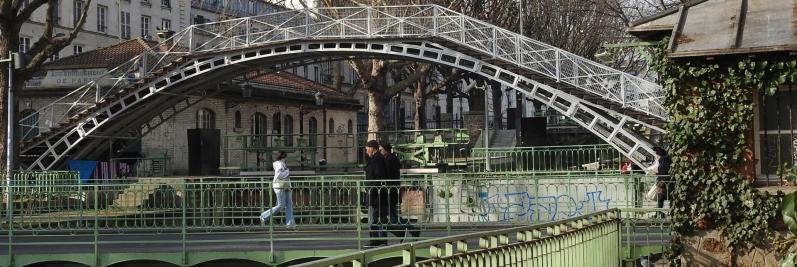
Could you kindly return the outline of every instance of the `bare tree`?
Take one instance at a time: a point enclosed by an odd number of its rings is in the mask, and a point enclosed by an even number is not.
[[[80,15],[74,26],[65,36],[59,37],[54,36],[55,21],[52,15],[57,6],[57,0],[33,0],[29,2],[21,0],[0,0],[0,57],[6,57],[10,52],[19,53],[19,34],[23,24],[30,19],[34,11],[46,5],[46,18],[43,32],[25,54],[26,62],[21,69],[13,70],[13,83],[10,89],[8,85],[9,77],[6,70],[7,64],[0,65],[0,88],[0,107],[5,115],[9,112],[16,112],[16,103],[8,103],[8,90],[19,91],[29,79],[34,75],[51,56],[70,44],[77,36],[86,21],[88,7],[90,6],[91,0],[84,1]],[[8,145],[6,141],[7,127],[0,127],[0,151],[5,151]],[[0,167],[5,170],[6,158],[6,153],[0,153]],[[17,122],[9,122],[15,125]]]

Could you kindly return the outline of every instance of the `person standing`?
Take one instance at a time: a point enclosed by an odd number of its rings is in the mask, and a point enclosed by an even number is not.
[[[270,209],[263,212],[260,217],[262,223],[268,222],[270,217],[284,208],[285,210],[285,223],[288,228],[293,228],[296,226],[293,215],[292,198],[291,192],[290,173],[286,163],[287,154],[283,151],[278,152],[277,160],[273,162],[274,176],[272,183],[273,192],[275,192],[277,204]]]
[[[387,228],[397,237],[404,238],[407,231],[408,231],[412,237],[417,237],[420,235],[420,231],[415,227],[409,224],[409,221],[404,219],[399,216],[400,195],[401,177],[401,161],[396,155],[392,153],[392,146],[388,143],[382,143],[380,146],[380,152],[385,159],[386,165],[387,184],[389,187],[389,191],[388,216],[390,220],[390,224]]]
[[[664,200],[669,200],[669,197],[674,188],[669,172],[672,161],[667,152],[662,147],[655,147],[653,148],[655,156],[654,164],[646,169],[647,173],[652,175],[656,175],[656,184],[659,189],[656,196],[657,202],[657,208],[664,208]],[[659,216],[664,215],[660,213]]]
[[[370,228],[369,234],[370,240],[367,247],[374,247],[383,245],[387,245],[387,235],[381,224],[389,222],[388,210],[389,196],[387,191],[382,189],[382,180],[387,179],[385,158],[379,152],[379,143],[375,140],[371,140],[366,143],[365,151],[368,158],[365,167],[365,182],[367,194]]]

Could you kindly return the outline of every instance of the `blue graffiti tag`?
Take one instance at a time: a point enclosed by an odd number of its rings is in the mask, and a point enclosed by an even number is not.
[[[585,193],[584,197],[581,201],[567,194],[563,194],[551,196],[532,196],[527,192],[514,192],[489,196],[485,193],[480,193],[481,204],[480,213],[480,220],[485,221],[489,221],[489,215],[494,214],[500,222],[518,220],[539,221],[554,220],[573,217],[582,215],[586,213],[608,209],[612,199],[603,199],[602,191],[591,191]]]

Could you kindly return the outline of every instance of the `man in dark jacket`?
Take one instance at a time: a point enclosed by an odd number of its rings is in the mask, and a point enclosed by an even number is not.
[[[398,209],[400,202],[400,189],[401,183],[400,179],[401,161],[396,155],[392,153],[392,146],[388,143],[382,143],[380,146],[380,153],[384,156],[386,163],[387,184],[389,187],[389,199],[388,208],[390,223],[388,228],[395,236],[403,238],[408,230],[413,237],[419,237],[420,232],[417,228],[409,224],[409,221],[404,219],[399,216]]]
[[[366,143],[365,151],[366,149],[367,160],[365,168],[366,189],[368,202],[369,213],[369,217],[371,225],[369,234],[370,238],[370,243],[365,246],[373,247],[387,244],[387,234],[383,229],[382,225],[389,223],[389,214],[388,210],[389,196],[388,192],[383,188],[382,181],[388,177],[386,173],[386,165],[384,157],[379,152],[379,144],[376,140],[371,140]]]

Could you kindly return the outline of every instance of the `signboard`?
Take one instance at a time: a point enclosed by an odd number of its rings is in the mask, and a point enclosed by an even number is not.
[[[26,83],[26,87],[42,89],[47,88],[76,88],[82,86],[91,81],[99,79],[103,75],[107,73],[107,70],[103,68],[95,68],[91,69],[80,69],[58,70],[48,70],[44,77],[35,77]],[[113,80],[109,79],[99,83],[102,86],[113,84]]]

